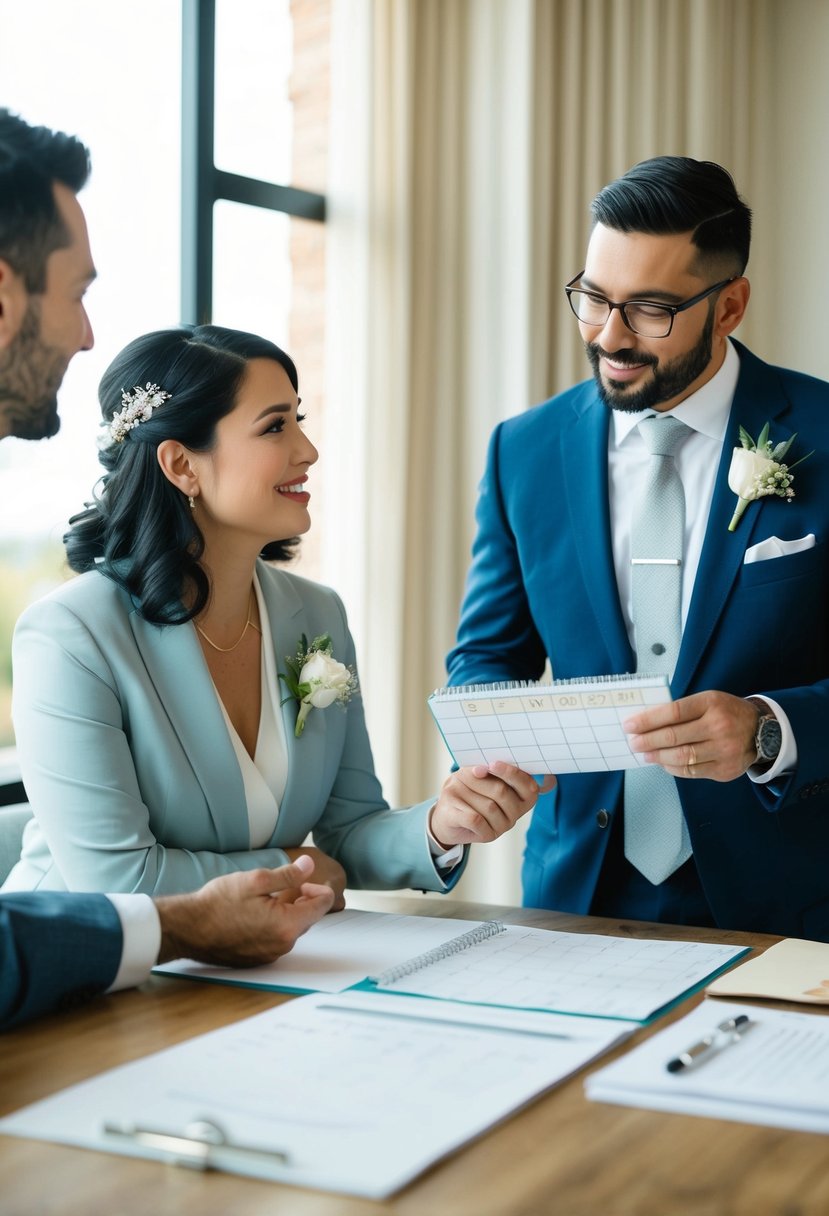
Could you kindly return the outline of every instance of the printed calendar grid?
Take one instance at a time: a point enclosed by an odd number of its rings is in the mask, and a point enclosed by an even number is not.
[[[380,985],[383,990],[475,1004],[500,1004],[505,1006],[644,1021],[673,1000],[725,966],[743,951],[738,948],[703,943],[652,939],[623,939],[602,935],[570,933],[508,925],[501,933],[489,935],[460,953],[442,955],[438,949],[430,965],[411,970],[402,968],[400,976]]]
[[[640,757],[631,752],[621,724],[637,708],[670,701],[670,692],[665,678],[610,678],[575,684],[566,682],[542,686],[481,686],[467,690],[441,689],[428,702],[456,764],[464,766],[503,760],[534,773],[572,773],[621,770],[646,764]]]

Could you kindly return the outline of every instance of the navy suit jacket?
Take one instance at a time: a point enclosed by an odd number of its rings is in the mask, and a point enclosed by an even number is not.
[[[38,892],[0,896],[0,1029],[5,1029],[47,1012],[72,1005],[108,988],[115,978],[122,954],[122,931],[119,917],[113,905],[105,896]]]
[[[712,688],[742,696],[765,692],[779,702],[791,722],[798,749],[797,770],[772,791],[743,777],[729,783],[680,779],[678,788],[704,893],[718,925],[829,940],[829,446],[829,383],[765,364],[736,342],[741,364],[697,575],[672,686],[674,699]],[[607,471],[608,411],[590,380],[499,426],[492,438],[477,511],[478,531],[456,645],[447,660],[451,683],[540,678],[548,655],[556,678],[630,672],[636,668],[621,609],[612,558]],[[528,833],[523,875],[526,904],[588,913],[599,879],[610,833],[599,826],[598,811],[621,814],[622,773],[563,775],[552,794],[539,800]],[[815,451],[795,472],[793,501],[768,496],[749,505],[734,533],[727,530],[736,500],[728,485],[728,471],[741,424],[755,439],[768,420],[775,444],[797,433],[788,462]],[[813,549],[744,565],[745,550],[770,536],[791,540],[815,534]]]

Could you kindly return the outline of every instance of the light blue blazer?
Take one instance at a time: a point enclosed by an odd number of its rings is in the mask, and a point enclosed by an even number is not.
[[[14,683],[13,710],[21,771],[35,819],[27,827],[22,858],[7,880],[4,890],[41,889],[164,894],[194,890],[215,875],[285,863],[284,848],[301,845],[311,831],[316,845],[344,865],[350,887],[446,889],[457,881],[462,865],[444,883],[431,860],[425,820],[433,799],[407,809],[389,810],[375,774],[360,697],[310,714],[300,740],[293,738],[297,706],[292,698],[282,707],[289,770],[276,828],[266,848],[251,849],[243,779],[193,624],[159,627],[144,620],[127,594],[103,574],[91,572],[72,580],[26,610],[18,622],[13,645]],[[331,635],[334,657],[351,666],[356,658],[342,603],[333,591],[259,562],[258,575],[269,617],[277,669],[285,670],[285,656],[295,655],[300,636]]]

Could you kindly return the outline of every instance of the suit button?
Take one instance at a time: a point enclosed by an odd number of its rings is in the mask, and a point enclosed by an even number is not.
[[[610,816],[606,809],[602,808],[596,813],[596,822],[600,829],[606,829],[610,822]]]

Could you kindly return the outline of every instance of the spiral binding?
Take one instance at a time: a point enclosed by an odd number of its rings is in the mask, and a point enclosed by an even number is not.
[[[610,675],[596,675],[573,678],[562,678],[546,682],[526,680],[502,681],[441,687],[434,690],[431,696],[436,697],[466,696],[471,694],[478,695],[482,694],[491,695],[499,692],[530,691],[546,694],[561,688],[615,684],[632,684],[642,686],[656,686],[669,683],[666,676],[633,672]]]
[[[472,946],[506,931],[506,925],[497,921],[487,921],[439,946],[431,949],[404,962],[388,969],[376,977],[370,977],[371,982],[379,986],[387,986],[426,967],[463,951]]]

